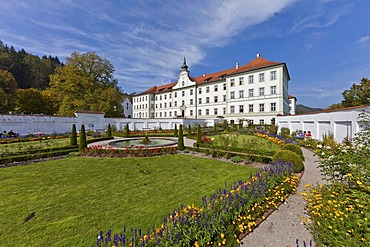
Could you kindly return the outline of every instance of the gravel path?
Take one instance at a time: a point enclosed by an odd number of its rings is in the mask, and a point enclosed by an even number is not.
[[[244,238],[241,242],[240,247],[261,247],[265,246],[272,247],[277,247],[296,246],[296,239],[298,238],[300,242],[300,246],[303,246],[303,241],[305,241],[308,247],[312,236],[302,223],[302,216],[305,215],[304,202],[300,193],[304,191],[304,187],[307,183],[311,184],[316,183],[326,183],[323,181],[317,166],[317,157],[314,157],[311,151],[302,148],[305,158],[305,171],[300,183],[297,188],[297,193],[289,197],[287,202],[283,204],[276,210],[251,233]]]

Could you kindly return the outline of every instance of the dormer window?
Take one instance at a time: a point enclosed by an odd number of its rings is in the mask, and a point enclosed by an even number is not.
[[[185,86],[185,82],[183,80],[182,82],[182,86]]]

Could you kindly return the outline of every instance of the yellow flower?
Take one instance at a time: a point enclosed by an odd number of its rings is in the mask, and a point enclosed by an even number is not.
[[[220,236],[222,237],[220,238],[224,238],[224,234],[222,232]]]
[[[362,185],[362,182],[359,180],[358,179],[356,183],[359,185]]]

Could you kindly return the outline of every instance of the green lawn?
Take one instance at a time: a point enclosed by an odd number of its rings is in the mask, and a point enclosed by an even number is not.
[[[201,205],[201,196],[207,195],[224,186],[224,182],[232,183],[240,179],[247,180],[250,172],[255,172],[253,168],[207,159],[183,155],[172,155],[159,157],[124,159],[103,159],[75,157],[23,166],[0,169],[0,246],[91,246],[95,241],[95,236],[102,229],[105,233],[109,228],[118,233],[125,226],[148,228],[154,225],[158,226],[165,215],[178,207],[180,203]],[[34,212],[35,216],[26,222],[24,220]]]
[[[23,151],[41,149],[59,147],[68,146],[71,139],[67,138],[62,138],[60,139],[47,139],[39,141],[16,142],[14,143],[4,144],[0,144],[0,153],[11,153]]]

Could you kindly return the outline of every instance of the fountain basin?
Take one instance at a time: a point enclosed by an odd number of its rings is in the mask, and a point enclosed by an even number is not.
[[[167,146],[177,145],[177,141],[169,138],[154,137],[150,137],[150,142],[148,143],[143,143],[143,138],[127,138],[113,141],[108,143],[108,147],[109,146],[113,148],[126,148],[130,147],[133,148],[141,148],[139,147],[147,148],[151,148]]]

